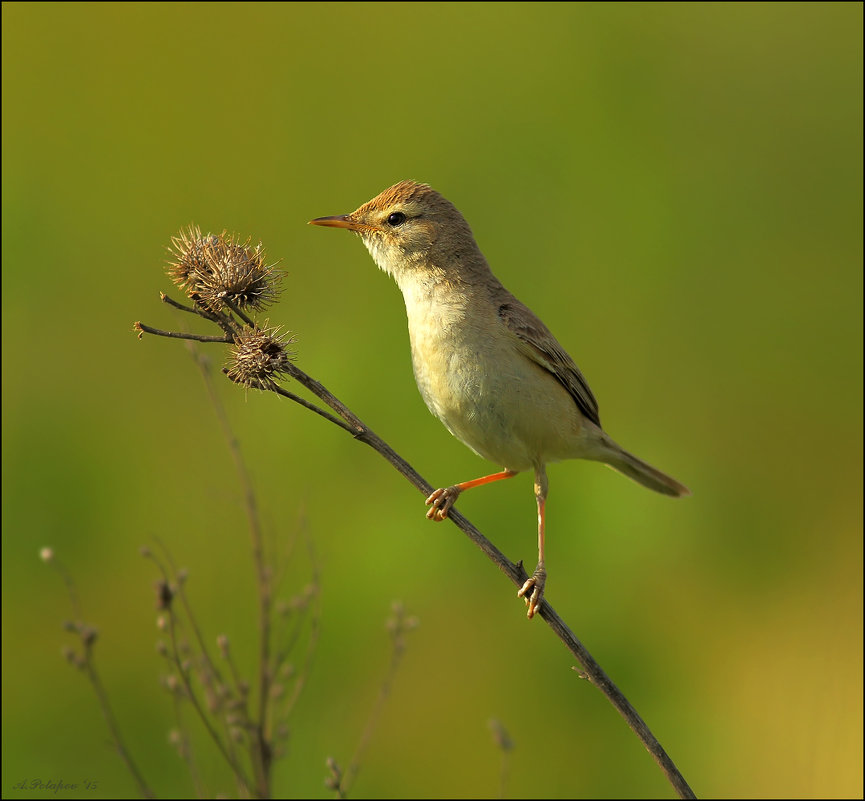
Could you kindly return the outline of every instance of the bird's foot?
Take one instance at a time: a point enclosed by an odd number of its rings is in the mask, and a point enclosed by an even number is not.
[[[449,511],[456,501],[462,490],[456,486],[437,489],[426,499],[426,505],[432,507],[426,512],[426,517],[431,520],[438,521],[442,521],[446,519]]]
[[[518,592],[518,597],[523,597],[528,608],[527,617],[530,619],[538,612],[543,601],[543,593],[546,580],[546,571],[543,562],[540,562],[531,577],[526,580],[522,587]]]

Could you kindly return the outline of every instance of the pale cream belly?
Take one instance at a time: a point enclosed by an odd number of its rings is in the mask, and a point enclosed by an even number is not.
[[[446,354],[439,351],[433,358],[427,357],[420,366],[415,359],[415,374],[420,391],[428,407],[457,438],[482,457],[506,469],[520,471],[538,467],[548,462],[579,457],[587,452],[586,431],[581,414],[572,397],[550,373],[514,350],[480,355],[475,351],[464,357],[457,350]]]

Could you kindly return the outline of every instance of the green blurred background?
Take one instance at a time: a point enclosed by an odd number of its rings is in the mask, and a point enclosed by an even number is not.
[[[59,796],[124,798],[136,790],[110,745],[89,686],[60,656],[69,604],[60,578],[37,557],[50,544],[76,580],[86,619],[100,628],[97,659],[131,748],[160,796],[191,795],[193,787],[167,739],[173,720],[170,698],[159,688],[152,567],[137,551],[156,534],[190,572],[188,589],[209,638],[229,634],[246,669],[253,665],[256,599],[240,488],[199,374],[181,343],[132,334],[134,320],[174,329],[189,325],[158,301],[169,237],[189,222],[260,238],[288,274],[285,294],[269,316],[297,333],[298,365],[325,383],[435,485],[465,480],[490,469],[428,414],[413,384],[402,298],[352,235],[305,226],[312,217],[348,212],[403,177],[429,182],[460,207],[502,283],[542,316],[591,381],[607,429],[620,443],[689,484],[694,497],[673,503],[589,462],[553,465],[548,513],[548,598],[640,711],[699,796],[862,797],[862,5],[857,3],[683,4],[2,4],[3,211],[3,797],[35,797],[14,787],[21,781],[97,781],[98,789]],[[291,403],[216,382],[255,475],[269,535],[281,542],[305,525],[322,575],[322,640],[273,784],[278,795],[323,797],[326,756],[347,763],[370,712],[389,659],[384,623],[394,598],[420,619],[352,792],[355,797],[483,797],[498,793],[499,759],[487,722],[498,717],[513,737],[508,794],[517,797],[670,797],[659,770],[603,697],[569,670],[574,661],[542,622],[528,622],[511,586],[453,526],[427,523],[420,497],[378,455]],[[465,495],[459,507],[511,557],[535,564],[535,513],[530,476]],[[204,744],[198,758],[208,787],[229,788],[219,757]],[[308,582],[310,563],[298,548],[284,596]]]

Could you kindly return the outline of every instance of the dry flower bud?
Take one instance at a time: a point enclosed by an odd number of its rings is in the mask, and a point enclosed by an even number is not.
[[[213,311],[220,311],[227,301],[241,308],[258,310],[275,301],[278,295],[281,275],[274,265],[266,265],[266,254],[261,242],[253,248],[249,239],[241,243],[234,234],[202,235],[198,226],[191,226],[174,237],[168,251],[171,257],[167,271],[173,282],[189,296]]]
[[[90,646],[94,644],[98,637],[98,630],[94,627],[85,625],[80,630],[80,634],[82,641],[85,646]]]
[[[513,749],[513,742],[503,724],[497,719],[494,718],[489,720],[489,726],[493,736],[493,740],[500,749],[507,752]]]
[[[178,287],[188,294],[195,284],[195,276],[201,269],[207,269],[204,254],[204,241],[200,229],[196,226],[190,225],[187,230],[183,230],[171,240],[172,245],[168,248],[169,254],[172,259],[167,266],[168,275]]]
[[[170,608],[174,594],[168,582],[161,580],[155,582],[156,599],[156,606],[157,610],[166,610]]]
[[[286,375],[289,362],[293,357],[286,346],[296,340],[287,331],[280,334],[280,326],[268,328],[266,320],[263,326],[245,327],[235,339],[235,344],[230,350],[226,373],[231,380],[248,388],[263,389],[273,389],[282,377]]]
[[[330,775],[326,777],[324,783],[327,788],[335,791],[339,789],[342,779],[342,772],[340,767],[334,758],[328,756],[326,760],[327,769],[330,771]]]

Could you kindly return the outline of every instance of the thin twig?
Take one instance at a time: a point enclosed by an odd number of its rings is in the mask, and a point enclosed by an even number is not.
[[[501,753],[500,762],[499,785],[499,798],[503,799],[506,798],[508,777],[510,764],[510,753],[513,748],[513,743],[503,724],[497,719],[494,718],[489,721],[489,726],[493,735],[494,740]]]
[[[79,634],[82,644],[82,656],[69,660],[84,671],[97,697],[99,707],[108,727],[115,749],[131,774],[142,796],[149,799],[155,797],[142,775],[125,743],[105,689],[95,665],[93,650],[96,639],[96,630],[83,622],[79,600],[74,581],[61,562],[52,553],[47,560],[60,574],[65,584],[76,619],[71,628]]]
[[[393,603],[393,617],[388,621],[392,644],[391,657],[386,674],[381,683],[378,696],[374,704],[350,762],[335,791],[338,798],[346,798],[360,770],[361,762],[385,703],[390,694],[395,676],[405,650],[405,634],[413,625],[412,621],[405,618],[404,611],[401,603]]]
[[[255,327],[255,322],[238,307],[237,304],[226,298],[224,301],[227,306],[242,320],[251,327]]]
[[[211,738],[233,771],[238,782],[246,794],[251,794],[251,785],[234,755],[232,743],[229,737],[227,744],[223,742],[195,693],[189,672],[181,656],[181,648],[177,638],[177,628],[181,623],[181,618],[175,613],[173,601],[165,606],[167,627],[171,643],[169,662],[179,674],[186,692],[185,696],[190,702]],[[186,601],[182,589],[182,582],[178,579],[176,570],[167,548],[157,539],[158,544],[164,552],[176,580],[172,582],[172,575],[158,557],[150,549],[146,549],[145,556],[153,562],[162,575],[164,584],[171,589],[172,594],[177,591],[184,603],[184,607],[202,650],[204,662],[219,682],[223,683],[219,673],[204,646],[200,632],[195,624],[190,605]]]
[[[167,614],[169,632],[172,648],[173,663],[183,682],[186,691],[187,697],[192,704],[211,738],[233,771],[237,779],[247,793],[252,793],[251,785],[241,766],[229,751],[217,732],[214,728],[206,711],[202,706],[194,690],[189,673],[185,667],[181,658],[176,632],[176,616],[170,607]]]
[[[303,406],[313,412],[321,416],[350,433],[354,434],[356,433],[351,426],[312,403],[297,395],[278,386],[271,390],[281,396],[289,399]]]
[[[189,313],[199,315],[199,310],[195,307],[190,307],[180,303],[164,292],[160,292],[160,300],[176,309]]]
[[[154,328],[139,321],[134,324],[134,329],[140,332],[171,338],[175,338],[203,342],[207,342],[232,343],[232,338],[226,335],[220,336],[216,336],[200,335],[182,332],[172,332]]]
[[[272,605],[271,574],[264,550],[264,541],[255,491],[238,440],[233,431],[224,408],[214,387],[210,373],[198,359],[201,371],[207,390],[234,461],[236,470],[243,488],[259,595],[259,655],[257,720],[253,721],[253,761],[258,797],[266,798],[270,797],[270,778],[272,759],[272,747],[269,734],[268,707],[272,679],[271,668],[271,631]]]
[[[179,310],[189,313],[195,314],[213,322],[221,328],[230,339],[226,341],[232,341],[237,332],[236,322],[227,315],[219,311],[214,311],[195,299],[195,305],[191,307],[186,306],[176,301],[165,293],[160,292],[160,297],[161,301]]]
[[[321,630],[321,608],[320,577],[318,565],[312,541],[306,530],[304,530],[308,552],[312,569],[312,580],[308,606],[311,610],[311,617],[307,644],[302,664],[296,676],[292,693],[283,708],[282,715],[283,720],[287,720],[291,713],[311,672],[312,663],[316,652]]]
[[[555,611],[545,598],[540,611],[540,615],[579,662],[586,676],[610,701],[644,745],[681,798],[696,798],[695,794],[650,729],[623,694]],[[355,437],[375,450],[425,496],[431,494],[433,487],[416,470],[370,429],[349,409],[321,384],[292,364],[287,371],[290,375],[333,409],[351,426]],[[522,587],[528,576],[521,562],[513,563],[456,509],[451,509],[448,518],[459,528],[488,556],[516,587]]]
[[[180,693],[171,691],[171,695],[177,727],[169,736],[170,741],[176,748],[181,759],[187,767],[194,786],[197,797],[207,797],[211,794],[206,793],[202,779],[195,760],[186,724],[183,718],[183,698]]]
[[[153,535],[153,539],[157,544],[162,552],[163,556],[171,570],[170,574],[155,555],[151,552],[149,556],[163,573],[164,580],[169,583],[174,595],[180,598],[188,623],[195,637],[204,664],[215,679],[220,683],[225,683],[216,661],[212,658],[188,597],[185,591],[185,582],[175,564],[170,551],[163,541],[158,536]]]
[[[145,781],[125,745],[121,735],[120,730],[110,705],[108,697],[91,657],[88,647],[84,665],[85,671],[96,693],[100,707],[114,741],[116,749],[138,786],[140,793],[146,798],[156,798]]]

